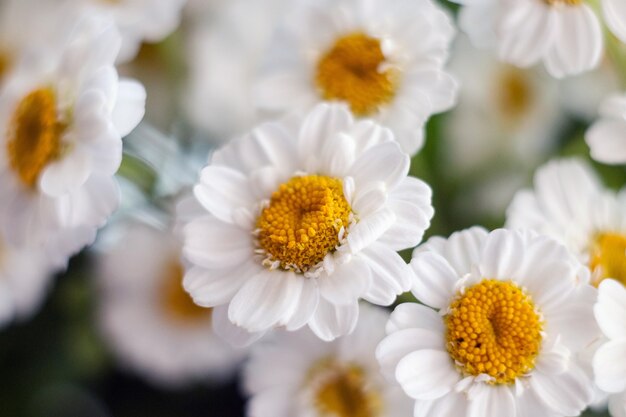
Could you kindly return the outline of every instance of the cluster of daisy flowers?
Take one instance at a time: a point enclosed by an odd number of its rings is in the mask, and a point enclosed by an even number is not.
[[[606,407],[613,417],[626,416],[626,193],[605,187],[591,162],[579,157],[558,158],[559,131],[573,113],[590,125],[583,135],[594,161],[615,165],[626,164],[626,98],[615,91],[626,68],[626,3],[621,0],[459,0],[457,7],[432,0],[237,0],[228,3],[174,0],[8,0],[0,4],[0,324],[6,326],[37,313],[55,274],[67,268],[70,257],[93,245],[97,328],[119,365],[166,391],[196,383],[218,385],[235,378],[239,369],[249,417],[567,417]],[[164,102],[166,90],[125,77],[141,61],[145,43],[158,43],[177,29],[185,6],[190,76],[181,101],[193,131],[207,133],[219,144],[210,148],[173,140],[142,120],[153,97]],[[470,176],[487,165],[504,185],[483,208],[479,190],[461,189],[473,208],[506,214],[501,228],[468,227],[444,237],[429,235],[438,212],[454,202],[437,197],[439,178],[414,176],[419,164],[438,164],[424,148],[433,132],[442,132],[438,148],[457,176]],[[142,192],[142,170],[151,171],[159,185]],[[435,129],[427,124],[435,114],[450,112]],[[524,188],[524,175],[534,171],[532,187]],[[579,76],[573,85],[555,80]]]

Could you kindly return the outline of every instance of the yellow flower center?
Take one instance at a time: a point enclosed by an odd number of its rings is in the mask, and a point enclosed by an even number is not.
[[[487,279],[467,289],[455,299],[445,320],[447,328],[447,349],[460,370],[466,375],[476,376],[480,374],[487,374],[493,378],[492,384],[510,384],[533,369],[542,339],[542,320],[529,296],[513,282],[505,282]]]
[[[165,270],[164,279],[162,286],[162,298],[163,306],[169,318],[179,322],[195,322],[210,319],[213,309],[201,307],[195,304],[190,296],[184,289],[182,283],[184,273],[184,269],[179,261],[172,261]]]
[[[553,6],[557,5],[576,6],[582,4],[583,0],[544,0],[548,5]]]
[[[24,185],[30,188],[34,188],[41,173],[46,166],[60,157],[63,151],[63,146],[61,138],[67,125],[58,120],[55,93],[51,89],[41,88],[30,93],[20,101],[13,115],[9,129],[7,147],[10,167],[14,170]]]
[[[298,272],[305,272],[320,263],[328,253],[334,251],[340,243],[340,233],[344,234],[351,218],[351,207],[344,197],[342,183],[339,179],[316,175],[292,177],[288,182],[280,185],[279,189],[272,194],[269,204],[262,212],[257,221],[258,243],[261,249],[269,257],[263,262],[268,266],[277,267]]]
[[[11,64],[10,58],[9,58],[8,54],[4,53],[0,50],[0,84],[3,80],[3,79],[8,72],[10,68]]]
[[[381,396],[368,382],[366,374],[362,368],[351,364],[342,365],[333,360],[324,360],[317,364],[312,370],[309,382],[315,385],[314,404],[319,416],[330,417],[378,417],[382,415],[383,407]]]
[[[397,71],[390,68],[384,69],[386,59],[382,51],[379,40],[368,36],[362,33],[355,33],[340,37],[329,50],[323,54],[317,65],[316,82],[322,97],[327,100],[339,100],[347,102],[355,115],[364,116],[376,113],[379,107],[391,101],[395,93],[398,75]]]
[[[527,77],[522,70],[512,67],[507,66],[499,75],[499,84],[496,93],[496,102],[501,113],[506,117],[510,119],[517,119],[524,115],[531,109],[532,103],[534,98],[532,88]]]
[[[590,268],[593,274],[593,282],[597,287],[604,278],[612,278],[619,281],[626,286],[626,236],[614,233],[600,233],[594,238],[590,251]]]

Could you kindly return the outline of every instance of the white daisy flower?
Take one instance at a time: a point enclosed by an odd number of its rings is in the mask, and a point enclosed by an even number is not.
[[[270,123],[261,126],[248,135],[231,142],[213,155],[211,162],[203,171],[193,192],[207,212],[187,225],[184,253],[194,266],[185,276],[184,285],[198,304],[228,311],[229,321],[251,332],[261,332],[279,325],[293,331],[307,324],[321,339],[328,340],[352,332],[358,317],[358,299],[363,298],[376,304],[389,305],[410,286],[411,272],[396,251],[414,246],[420,242],[433,214],[430,188],[420,180],[408,177],[409,159],[394,141],[392,132],[368,120],[355,122],[346,106],[319,104],[296,129],[285,123]]]
[[[591,342],[595,334],[595,322],[592,311],[596,290],[577,275],[584,270],[568,253],[565,247],[546,237],[523,231],[497,230],[491,233],[476,227],[452,235],[449,239],[433,238],[414,252],[411,266],[416,275],[412,292],[424,305],[406,303],[396,307],[387,326],[388,335],[377,348],[377,356],[384,371],[399,382],[406,394],[415,399],[414,417],[461,417],[510,416],[525,417],[578,415],[592,400],[592,381],[574,359],[578,351]]]
[[[254,417],[291,417],[295,416],[322,417],[332,416],[341,417],[355,416],[364,417],[398,417],[411,415],[412,405],[410,399],[404,395],[397,384],[386,381],[380,371],[375,356],[375,348],[385,335],[385,324],[390,314],[379,308],[363,305],[361,317],[354,333],[330,343],[322,342],[306,329],[296,332],[280,332],[271,342],[255,347],[245,370],[244,383],[247,391],[251,398],[247,407],[247,415]]]
[[[591,156],[596,160],[608,164],[622,164],[626,163],[626,94],[613,94],[603,101],[600,107],[600,119],[592,125],[586,134],[586,141],[591,151]]]
[[[590,166],[580,160],[572,159],[564,159],[550,162],[536,172],[534,182],[535,190],[522,190],[516,195],[507,212],[507,227],[533,229],[558,240],[566,246],[581,262],[589,267],[592,273],[592,283],[596,285],[606,278],[613,278],[626,284],[626,195],[623,190],[617,194],[604,188]]]
[[[460,25],[473,39],[477,45],[492,45],[497,49],[502,59],[518,66],[527,67],[542,61],[551,75],[558,78],[588,71],[598,67],[603,51],[603,34],[599,16],[594,11],[589,0],[453,0],[463,5],[460,17]],[[605,21],[614,32],[626,42],[626,8],[621,0],[602,0]]]
[[[122,37],[121,49],[118,58],[118,62],[126,62],[134,58],[143,42],[154,43],[162,40],[177,28],[180,22],[181,12],[187,0],[67,0],[69,5],[77,7],[79,11],[92,11],[98,14],[112,18],[119,29]]]
[[[99,320],[104,334],[112,349],[123,364],[158,384],[171,386],[199,380],[213,380],[217,382],[232,375],[243,357],[243,352],[234,350],[214,334],[212,327],[212,311],[196,305],[182,287],[184,266],[181,260],[181,244],[174,234],[135,221],[129,224],[120,224],[116,243],[103,252],[99,258],[99,272],[100,296]]]
[[[457,82],[443,70],[455,31],[447,14],[437,5],[429,0],[394,0],[382,2],[363,0],[309,0],[302,2],[286,20],[286,25],[279,33],[267,57],[267,66],[256,90],[257,105],[263,110],[275,113],[283,113],[308,107],[323,100],[347,102],[354,116],[372,118],[392,129],[403,150],[413,155],[422,147],[424,140],[423,126],[431,114],[445,111],[454,105]]]
[[[609,411],[613,417],[626,417],[626,372],[623,365],[626,348],[626,334],[624,330],[626,326],[626,289],[623,284],[611,279],[606,279],[599,286],[597,303],[594,308],[595,317],[606,339],[597,350],[593,358],[593,366],[596,384],[604,391],[612,393],[609,397]]]
[[[119,197],[117,185],[113,177],[121,162],[122,150],[121,137],[129,133],[143,117],[146,92],[141,85],[132,80],[119,80],[114,65],[120,42],[119,36],[114,26],[108,21],[87,19],[80,22],[57,60],[45,66],[22,70],[8,81],[0,96],[0,191],[3,197],[0,201],[0,224],[5,236],[15,244],[39,244],[53,235],[73,228],[102,226],[107,218],[118,205]]]

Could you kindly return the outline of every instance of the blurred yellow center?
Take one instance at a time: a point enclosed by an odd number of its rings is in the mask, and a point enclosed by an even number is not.
[[[304,272],[321,262],[328,253],[334,251],[340,242],[339,234],[341,230],[345,232],[350,220],[351,208],[344,196],[342,182],[335,178],[316,175],[295,177],[280,185],[279,189],[272,194],[269,204],[262,212],[257,221],[259,247],[268,255],[267,262],[285,269]]]
[[[575,6],[579,5],[583,3],[583,0],[544,0],[547,4],[552,6],[562,4],[562,5]]]
[[[595,238],[591,246],[590,253],[590,268],[593,273],[593,283],[597,286],[604,278],[612,278],[617,280],[626,286],[626,236],[613,233],[600,233]]]
[[[341,365],[333,360],[320,362],[312,372],[311,377],[316,387],[314,398],[314,403],[317,413],[321,417],[378,417],[382,415],[382,402],[381,395],[372,388],[363,369],[353,365]]]
[[[8,54],[4,53],[0,50],[0,81],[1,83],[4,77],[8,72],[11,64]]]
[[[496,102],[501,113],[506,117],[512,119],[516,119],[524,115],[532,108],[533,92],[529,80],[522,70],[512,67],[507,66],[499,75],[499,84],[496,93]]]
[[[394,97],[397,81],[397,72],[390,68],[384,69],[386,60],[381,48],[380,41],[361,33],[354,33],[339,38],[331,48],[322,56],[317,65],[316,83],[323,98],[327,100],[339,100],[347,102],[354,113],[360,116],[366,116],[377,112],[379,107],[389,102]]]
[[[46,166],[60,157],[63,150],[61,137],[67,125],[58,120],[55,94],[51,89],[43,88],[31,92],[19,102],[9,125],[7,148],[10,167],[14,170],[24,185],[34,188],[41,173]]]
[[[526,374],[534,368],[537,355],[540,349],[542,325],[541,317],[536,311],[533,301],[514,283],[487,279],[469,288],[454,301],[450,307],[450,312],[445,318],[447,329],[447,349],[459,368],[464,374],[474,376],[486,374],[494,378],[491,383],[500,384],[511,384],[517,378]]]
[[[162,290],[162,297],[163,305],[168,316],[173,319],[182,322],[193,322],[207,319],[211,317],[212,309],[201,307],[195,304],[190,296],[183,288],[182,283],[184,273],[184,269],[179,261],[174,261],[164,270],[164,280]]]

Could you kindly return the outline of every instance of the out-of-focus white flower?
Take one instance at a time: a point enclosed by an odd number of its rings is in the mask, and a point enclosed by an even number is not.
[[[382,305],[389,305],[410,286],[410,270],[396,251],[414,246],[420,242],[433,214],[430,188],[420,180],[408,176],[409,158],[394,141],[392,132],[368,120],[355,122],[349,110],[343,105],[319,104],[297,127],[284,123],[263,124],[248,135],[232,141],[214,154],[193,191],[206,212],[186,225],[184,254],[194,266],[186,274],[184,284],[197,303],[223,312],[227,309],[229,321],[251,332],[262,332],[277,326],[284,326],[291,331],[307,325],[322,339],[330,340],[353,331],[358,318],[360,298]]]
[[[297,416],[320,417],[333,416],[342,417],[355,416],[398,417],[412,415],[411,400],[404,395],[397,384],[386,380],[380,372],[374,353],[377,345],[385,334],[385,324],[390,314],[376,307],[362,305],[362,313],[354,333],[330,343],[323,343],[306,329],[294,333],[282,332],[266,344],[255,347],[245,371],[244,383],[251,398],[248,404],[248,415],[256,417],[290,417]]]
[[[173,233],[135,222],[129,224],[119,223],[113,229],[121,228],[115,242],[99,256],[100,308],[99,315],[101,327],[111,347],[122,363],[156,383],[172,386],[200,380],[211,380],[218,381],[231,376],[243,356],[242,351],[235,351],[212,332],[212,311],[196,305],[182,287],[184,268],[181,258],[181,242]]]
[[[120,42],[119,35],[112,22],[96,19],[85,19],[80,21],[67,42],[54,60],[28,70],[24,68],[10,78],[0,96],[0,196],[0,224],[4,235],[12,244],[33,246],[45,243],[67,231],[67,236],[59,238],[71,250],[76,243],[66,241],[72,229],[101,227],[119,202],[119,191],[113,176],[120,165],[122,153],[122,137],[129,133],[143,117],[146,92],[141,85],[131,80],[119,80],[114,65]]]
[[[497,49],[501,58],[517,66],[526,67],[542,61],[551,75],[558,78],[588,71],[597,67],[601,59],[603,48],[603,36],[600,19],[586,0],[453,0],[463,5],[460,17],[460,25],[472,38],[476,45],[490,45]],[[626,8],[621,0],[603,0],[602,4],[606,22],[612,30],[626,42]]]
[[[516,228],[529,228],[554,238],[566,245],[571,252],[577,255],[580,261],[592,270],[592,282],[596,285],[606,278],[613,278],[626,285],[626,194],[624,190],[617,194],[603,187],[599,180],[588,164],[575,159],[553,160],[536,172],[534,180],[534,190],[521,190],[515,197],[507,211],[507,227]]]
[[[117,58],[119,62],[129,61],[135,57],[142,43],[147,42],[154,43],[162,40],[178,27],[182,9],[185,4],[186,0],[66,0],[68,4],[76,8],[80,14],[85,11],[112,18],[115,22],[121,34],[122,40],[120,52]]]
[[[260,66],[270,44],[270,39],[278,20],[283,16],[287,0],[230,0],[218,6],[213,16],[192,24],[189,35],[188,60],[190,67],[189,81],[184,96],[184,105],[192,123],[209,133],[214,141],[224,142],[253,128],[259,120],[252,95],[252,91]]]
[[[372,118],[391,129],[404,151],[413,154],[422,147],[424,140],[423,126],[431,115],[448,109],[455,103],[456,83],[444,68],[455,31],[447,14],[437,5],[429,0],[395,0],[376,2],[365,0],[310,0],[301,2],[286,18],[284,26],[278,32],[266,57],[266,64],[255,94],[256,102],[260,108],[273,114],[282,114],[309,108],[322,100],[347,102],[354,116]]]
[[[413,303],[400,304],[392,314],[387,327],[388,335],[377,348],[377,356],[384,371],[399,382],[406,394],[415,399],[414,417],[460,417],[513,416],[522,417],[578,415],[592,400],[592,382],[574,358],[577,353],[591,342],[598,333],[592,311],[597,292],[579,273],[587,272],[562,245],[547,237],[524,231],[498,230],[490,233],[480,228],[473,228],[453,234],[449,239],[435,237],[415,250],[411,266],[416,275],[412,291],[424,305]]]
[[[605,99],[600,108],[600,119],[592,125],[586,134],[586,141],[591,151],[591,156],[597,161],[609,164],[622,164],[626,163],[626,94],[614,94]]]

